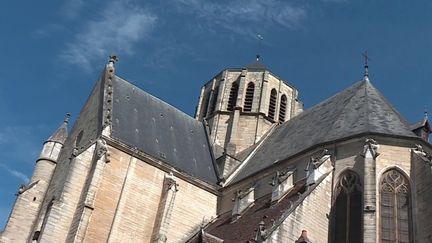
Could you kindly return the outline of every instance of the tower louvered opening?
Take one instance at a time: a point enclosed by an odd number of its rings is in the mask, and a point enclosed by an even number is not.
[[[272,89],[271,92],[269,104],[268,117],[274,120],[275,116],[276,103],[277,97],[277,93],[276,89]]]
[[[254,92],[255,87],[254,83],[250,82],[247,87],[246,92],[244,104],[244,106],[243,110],[246,111],[252,111],[252,106],[253,102]]]
[[[287,99],[286,95],[282,95],[280,103],[279,118],[279,122],[283,122],[285,121],[286,111],[287,103]]]
[[[382,243],[398,242],[405,243],[411,242],[411,226],[410,213],[411,203],[409,185],[408,179],[400,172],[395,169],[391,169],[383,174],[380,187],[380,204],[381,208],[380,213],[380,217],[381,233],[380,238]]]
[[[231,88],[228,102],[227,109],[229,111],[233,111],[236,104],[238,93],[238,84],[237,82],[233,82]]]
[[[218,88],[217,86],[213,92],[210,109],[210,113],[213,113],[215,111],[217,103],[218,95],[219,91],[219,87]]]
[[[205,97],[205,101],[204,103],[202,116],[205,117],[207,116],[208,109],[210,98],[210,91]]]

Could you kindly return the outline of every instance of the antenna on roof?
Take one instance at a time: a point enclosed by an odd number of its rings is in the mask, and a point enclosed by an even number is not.
[[[368,61],[371,60],[368,55],[367,51],[366,51],[363,53],[362,54],[364,58],[364,80],[369,80],[368,77],[369,77],[368,68]]]
[[[261,45],[264,38],[263,37],[261,34],[257,34],[258,42],[258,48],[256,57],[256,61],[258,62],[260,58],[260,54],[259,54],[261,49]]]

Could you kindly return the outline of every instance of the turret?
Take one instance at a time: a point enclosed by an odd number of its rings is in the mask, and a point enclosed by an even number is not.
[[[65,141],[68,135],[67,127],[68,125],[68,121],[70,116],[68,113],[63,123],[44,143],[43,148],[39,157],[37,161],[36,160],[36,165],[32,176],[30,180],[30,184],[39,180],[44,180],[48,183],[50,180],[56,164],[59,155]]]
[[[17,197],[4,231],[1,236],[0,242],[26,242],[29,238],[30,240],[33,227],[36,222],[42,204],[54,171],[60,153],[64,142],[68,135],[67,128],[68,120],[70,115],[68,114],[62,125],[50,136],[44,144],[42,151],[36,163],[31,179],[27,185],[21,185],[17,193]]]

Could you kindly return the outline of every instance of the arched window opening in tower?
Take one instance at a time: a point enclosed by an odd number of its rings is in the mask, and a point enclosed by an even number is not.
[[[336,195],[332,210],[332,242],[337,243],[362,243],[362,190],[359,176],[355,172],[348,170],[341,175],[336,187],[335,195]]]
[[[204,104],[202,116],[205,117],[207,116],[208,109],[210,98],[210,91],[209,93],[205,95],[205,102]]]
[[[218,95],[219,91],[219,87],[216,87],[211,98],[210,114],[211,113],[213,113],[215,111],[217,103]]]
[[[254,92],[255,86],[253,82],[250,82],[247,87],[246,92],[244,104],[244,106],[243,110],[248,112],[252,111],[252,106],[253,102]]]
[[[227,109],[229,111],[233,111],[236,104],[238,93],[238,84],[237,82],[233,82],[231,86],[231,88],[228,102]]]
[[[381,227],[380,236],[381,242],[385,243],[396,242],[407,243],[412,241],[411,227],[412,227],[410,210],[411,204],[410,192],[408,179],[401,172],[396,169],[390,169],[382,175],[380,186],[380,229]]]
[[[280,103],[279,116],[279,122],[284,122],[285,120],[286,112],[287,102],[287,98],[285,94],[283,95],[282,95]]]
[[[277,93],[276,89],[272,89],[271,92],[269,104],[268,117],[273,120],[274,120],[275,116],[276,103],[277,97]]]

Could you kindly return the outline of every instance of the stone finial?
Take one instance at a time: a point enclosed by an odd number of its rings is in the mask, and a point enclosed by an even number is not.
[[[259,222],[258,226],[256,231],[255,242],[264,242],[266,234],[267,234],[266,225],[265,227],[265,223],[263,220]]]
[[[97,159],[99,159],[103,157],[105,155],[107,155],[107,150],[108,152],[107,145],[107,144],[105,140],[103,139],[98,139],[96,142],[96,151]]]
[[[117,55],[113,54],[114,55],[110,55],[109,58],[109,63],[115,64],[118,60],[119,60]]]
[[[174,190],[176,193],[178,190],[179,185],[176,181],[174,176],[172,172],[169,172],[171,173],[165,175],[165,181],[167,188],[167,190]]]
[[[379,145],[378,144],[375,140],[371,138],[367,138],[365,141],[362,153],[360,154],[364,157],[367,158],[369,157],[374,159],[380,155],[378,152]]]
[[[432,165],[432,155],[424,150],[422,146],[418,144],[415,145],[416,147],[412,149],[413,152],[420,156],[426,161],[428,162],[431,167]]]
[[[294,242],[296,243],[312,243],[308,238],[307,234],[307,230],[302,230],[301,236],[298,238],[299,239]]]
[[[71,116],[71,113],[67,113],[65,117],[64,122],[65,123],[67,124],[68,123]]]

